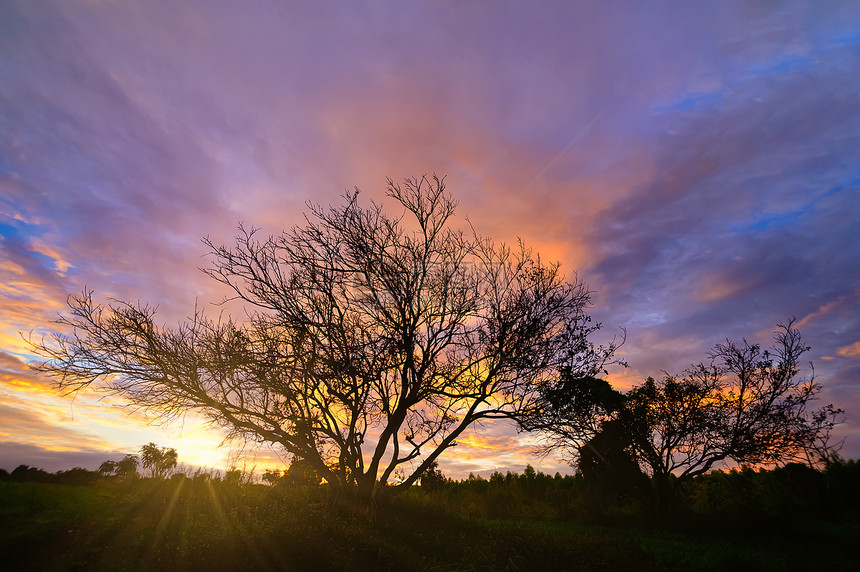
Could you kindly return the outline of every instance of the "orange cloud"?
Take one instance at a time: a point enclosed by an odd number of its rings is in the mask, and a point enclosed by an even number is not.
[[[65,277],[66,273],[73,265],[64,259],[62,255],[53,246],[42,240],[37,240],[32,243],[33,250],[38,253],[43,255],[53,260],[55,269],[60,277]]]
[[[798,328],[801,328],[807,325],[814,320],[827,315],[843,306],[845,304],[856,298],[860,297],[860,288],[852,292],[839,297],[821,306],[814,312],[809,314],[801,319],[797,324]]]
[[[843,347],[838,350],[838,355],[849,358],[860,357],[860,340],[848,346]]]
[[[647,376],[636,369],[629,368],[625,369],[617,368],[609,373],[606,379],[615,390],[624,392],[629,390],[638,385],[641,385]]]
[[[18,357],[6,352],[0,351],[0,387],[13,387],[23,391],[37,393],[43,393],[56,394],[52,381],[43,375],[33,370],[22,360]],[[0,333],[0,343],[3,343],[3,335]],[[4,347],[9,347],[9,345],[4,344]]]
[[[0,437],[5,441],[11,440],[17,442],[36,444],[51,451],[68,451],[79,450],[83,448],[109,450],[113,448],[112,444],[101,437],[57,424],[51,411],[40,411],[35,407],[13,407],[3,402],[0,406]]]
[[[732,280],[728,277],[717,275],[711,275],[700,280],[696,295],[697,299],[706,303],[711,303],[730,298],[740,292],[745,288],[744,284]]]

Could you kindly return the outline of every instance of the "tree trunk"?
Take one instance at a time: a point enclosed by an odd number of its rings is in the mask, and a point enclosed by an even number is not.
[[[657,517],[663,520],[669,520],[674,516],[675,502],[675,489],[674,484],[671,479],[671,474],[655,474],[652,478],[655,488],[655,505]]]

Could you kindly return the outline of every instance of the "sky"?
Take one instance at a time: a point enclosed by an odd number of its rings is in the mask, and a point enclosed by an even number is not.
[[[100,301],[112,297],[157,305],[162,323],[175,324],[192,313],[195,302],[210,309],[225,293],[199,270],[208,265],[202,237],[229,244],[240,221],[274,234],[301,222],[307,203],[336,204],[344,192],[358,186],[363,200],[384,201],[385,179],[440,174],[478,232],[507,243],[519,238],[593,291],[592,314],[607,338],[627,330],[621,354],[630,367],[611,371],[609,380],[620,389],[706,359],[709,348],[727,339],[769,343],[776,324],[795,316],[821,386],[821,404],[833,403],[847,412],[837,432],[846,458],[860,458],[860,41],[860,3],[833,1],[574,2],[432,1],[317,2],[184,0],[4,0],[0,13],[0,469],[24,463],[53,471],[120,458],[150,441],[177,448],[181,463],[222,469],[239,462],[259,469],[278,463],[278,452],[230,444],[191,413],[183,423],[162,429],[122,407],[122,401],[91,391],[64,397],[28,366],[36,359],[24,339],[49,333],[68,296],[89,286]],[[449,477],[523,469],[528,462],[544,472],[572,472],[562,459],[532,457],[529,437],[500,421],[474,429],[439,464]]]

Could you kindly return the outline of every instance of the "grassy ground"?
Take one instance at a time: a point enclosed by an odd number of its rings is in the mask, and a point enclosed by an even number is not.
[[[233,485],[190,480],[170,482],[103,483],[77,486],[37,483],[0,482],[0,570],[441,570],[812,570],[859,570],[854,551],[860,528],[852,524],[804,522],[779,530],[756,530],[744,525],[742,533],[718,526],[708,531],[686,527],[588,523],[521,517],[495,520],[471,513],[467,507],[453,507],[417,489],[373,510],[328,499],[323,492]]]

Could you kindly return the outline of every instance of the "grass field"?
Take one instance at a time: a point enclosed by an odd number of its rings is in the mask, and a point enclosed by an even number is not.
[[[0,570],[16,570],[494,570],[860,570],[855,553],[860,526],[850,522],[802,520],[783,526],[756,527],[747,522],[734,527],[664,523],[659,526],[637,519],[600,523],[542,517],[539,510],[530,518],[527,506],[503,518],[489,518],[463,495],[446,496],[415,489],[380,506],[369,508],[329,497],[324,489],[295,489],[257,485],[238,486],[211,480],[179,479],[168,481],[103,482],[87,485],[0,481]]]

